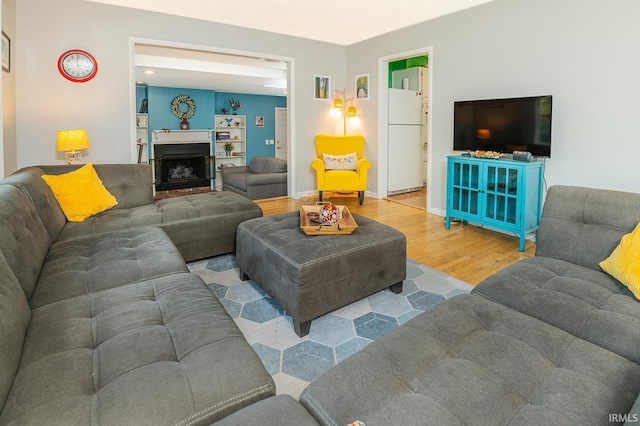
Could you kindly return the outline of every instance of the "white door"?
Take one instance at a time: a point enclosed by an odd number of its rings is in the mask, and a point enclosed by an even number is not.
[[[276,137],[275,146],[275,157],[287,161],[287,131],[288,127],[287,122],[287,108],[279,108],[275,108],[275,139]]]

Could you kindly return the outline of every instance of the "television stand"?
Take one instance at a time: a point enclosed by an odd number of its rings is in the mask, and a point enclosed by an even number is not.
[[[460,219],[463,223],[470,222],[518,235],[520,239],[519,251],[524,251],[526,233],[538,231],[542,206],[542,188],[544,168],[544,161],[523,162],[505,158],[495,159],[486,159],[454,155],[448,157],[447,172],[447,198],[445,226],[449,230],[453,218]]]

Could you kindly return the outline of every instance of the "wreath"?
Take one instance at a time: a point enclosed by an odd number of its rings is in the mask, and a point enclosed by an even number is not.
[[[177,118],[182,119],[188,119],[192,118],[195,112],[196,107],[194,102],[189,96],[185,95],[179,95],[174,98],[171,103],[171,111]],[[185,112],[180,110],[180,104],[186,104],[189,109]]]

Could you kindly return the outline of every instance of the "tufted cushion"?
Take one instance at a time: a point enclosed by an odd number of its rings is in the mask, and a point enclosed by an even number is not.
[[[640,364],[640,304],[626,287],[605,273],[560,260],[537,256],[519,262],[486,279],[474,288],[473,292],[539,319],[581,338],[606,348]]]
[[[169,236],[179,249],[182,256],[186,261],[195,260],[235,251],[236,237],[236,230],[239,224],[247,220],[263,216],[262,210],[258,205],[244,197],[235,193],[224,191],[172,198],[159,201],[157,205],[162,211],[164,221],[160,226]]]
[[[601,271],[599,263],[608,257],[619,243],[623,235],[631,232],[640,221],[640,194],[590,188],[555,185],[550,188],[546,197],[536,241],[536,256],[551,257]]]
[[[192,425],[209,424],[247,405],[274,394],[274,384],[255,353],[220,303],[198,276],[184,273],[159,278],[88,295],[34,310],[27,334],[18,374],[0,419],[1,424],[114,424]]]
[[[283,394],[260,401],[234,413],[218,422],[215,423],[211,426],[238,426],[242,425],[279,426],[317,426],[319,425],[309,413],[294,399],[289,395]]]
[[[186,266],[177,249],[165,233],[157,227],[142,227],[60,241],[52,246],[41,272],[34,294],[30,301],[32,309],[58,301],[167,274],[189,271]]]
[[[640,366],[622,357],[538,320],[475,295],[460,295],[442,303],[379,339],[327,372],[307,387],[300,399],[304,406],[325,425],[344,425],[356,418],[368,425],[542,425],[607,425],[609,413],[628,413],[640,390]]]
[[[51,243],[56,241],[61,231],[67,222],[66,218],[52,192],[48,185],[41,177],[44,173],[43,169],[36,167],[29,167],[20,170],[8,177],[2,180],[1,183],[14,185],[27,194],[34,205],[38,214],[46,229]]]
[[[0,185],[0,249],[28,299],[32,296],[41,269],[49,249],[49,237],[33,205],[26,194],[12,185]]]
[[[0,401],[0,408],[4,405],[7,396],[11,387],[20,362],[24,339],[31,315],[27,301],[20,285],[0,252],[0,275],[1,279],[0,290],[0,349]]]
[[[111,208],[117,205],[117,200],[104,186],[90,162],[84,166],[74,171],[60,175],[43,175],[41,176],[50,187],[68,220],[72,222],[80,222],[89,217]]]
[[[232,192],[211,192],[207,193],[164,199],[154,204],[123,210],[114,209],[92,217],[81,223],[68,223],[59,236],[59,240],[145,225],[157,225],[167,233],[186,261],[194,260],[234,251],[235,245],[235,231],[239,223],[245,220],[262,216],[262,211],[259,206],[246,198]]]

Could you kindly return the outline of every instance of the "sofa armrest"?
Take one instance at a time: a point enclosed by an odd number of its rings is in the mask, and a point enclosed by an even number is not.
[[[225,175],[227,175],[235,173],[248,173],[249,171],[249,167],[247,166],[229,166],[225,167],[221,167],[220,171],[223,179]]]

